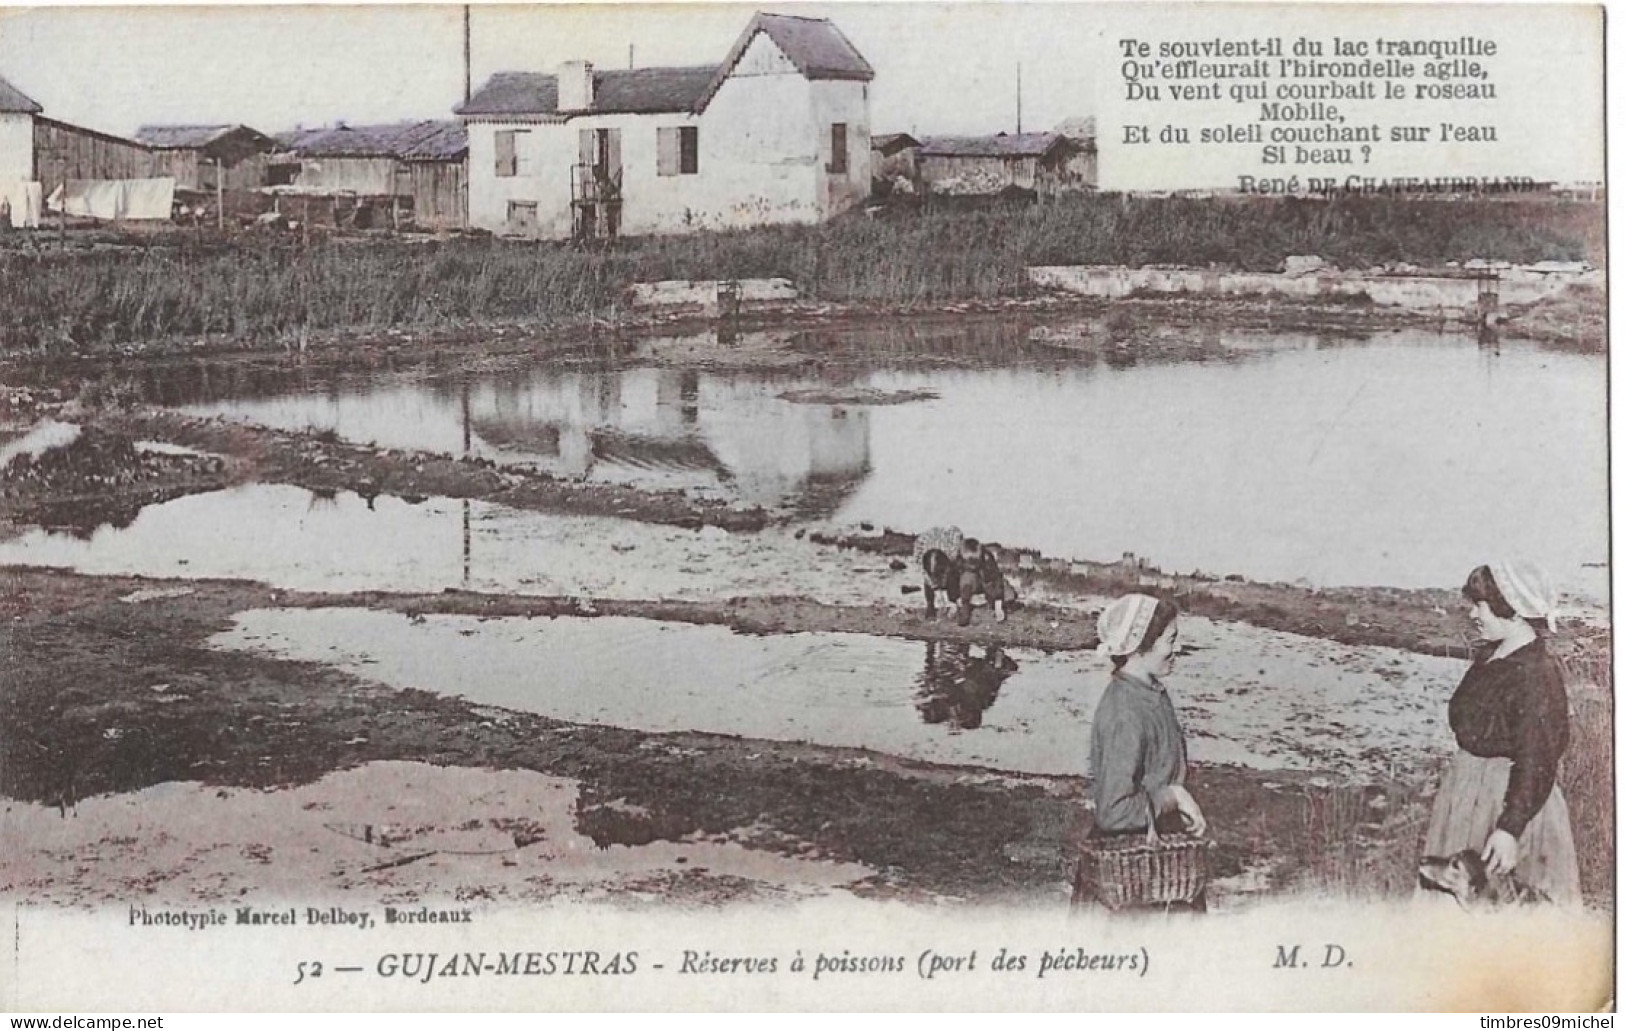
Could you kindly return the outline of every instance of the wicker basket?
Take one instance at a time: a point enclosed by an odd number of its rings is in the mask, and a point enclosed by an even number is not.
[[[1092,838],[1084,843],[1079,877],[1092,885],[1095,900],[1109,909],[1140,906],[1192,903],[1201,897],[1208,881],[1208,859],[1213,841],[1186,834],[1162,835],[1153,840],[1135,834],[1121,836]]]

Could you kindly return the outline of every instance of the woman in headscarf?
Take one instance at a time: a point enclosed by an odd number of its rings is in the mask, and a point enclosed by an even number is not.
[[[1099,651],[1110,658],[1115,672],[1094,714],[1090,756],[1096,834],[1144,833],[1153,823],[1159,832],[1189,831],[1202,836],[1207,824],[1201,809],[1185,787],[1186,750],[1183,732],[1162,680],[1172,669],[1178,634],[1176,607],[1170,602],[1142,594],[1130,594],[1111,603],[1097,620]]]
[[[922,573],[927,618],[935,618],[937,611],[937,597],[939,593],[947,593],[950,603],[957,603],[960,571],[959,558],[964,542],[964,535],[957,526],[934,527],[917,536],[913,547],[913,558]]]
[[[1480,853],[1490,875],[1515,873],[1518,880],[1558,903],[1580,903],[1578,864],[1566,802],[1556,780],[1559,760],[1569,742],[1568,703],[1560,671],[1542,638],[1554,610],[1555,597],[1547,578],[1536,566],[1518,561],[1479,566],[1468,577],[1463,593],[1482,646],[1449,702],[1449,721],[1459,749],[1445,773],[1436,796],[1425,841],[1424,855],[1449,856],[1467,848]]]

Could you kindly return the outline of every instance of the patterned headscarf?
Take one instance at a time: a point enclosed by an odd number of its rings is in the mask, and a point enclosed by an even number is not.
[[[1556,610],[1556,593],[1544,571],[1532,562],[1520,560],[1492,562],[1488,568],[1497,588],[1516,614],[1527,619],[1552,619]]]
[[[1097,619],[1098,653],[1110,657],[1131,655],[1140,649],[1158,604],[1158,598],[1143,594],[1128,594],[1114,601],[1106,607]]]

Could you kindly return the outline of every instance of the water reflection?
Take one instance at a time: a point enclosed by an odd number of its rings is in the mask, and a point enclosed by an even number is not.
[[[330,429],[346,440],[530,464],[560,477],[679,489],[850,523],[867,521],[908,531],[952,521],[974,534],[1070,557],[1104,559],[1132,550],[1165,569],[1335,585],[1450,586],[1488,554],[1520,553],[1546,563],[1567,586],[1601,598],[1595,576],[1571,574],[1607,557],[1605,364],[1601,356],[1556,352],[1518,342],[1405,332],[1362,339],[1236,332],[1213,325],[1117,329],[1003,318],[903,320],[872,326],[741,337],[738,346],[788,361],[788,368],[734,372],[635,364],[717,358],[714,339],[652,341],[614,353],[585,352],[572,364],[408,382],[388,374],[269,382],[251,371],[225,382],[180,369],[200,389],[245,392],[193,398],[190,410],[290,428]],[[790,403],[787,391],[844,386],[871,391],[925,391],[938,399],[890,406]],[[161,396],[181,398],[188,390],[166,384]]]
[[[982,726],[984,713],[993,705],[1005,680],[1019,670],[1019,666],[1000,646],[984,646],[980,655],[974,654],[970,644],[958,642],[926,642],[923,669],[916,681],[915,706],[926,724],[945,724],[952,729],[974,730]]]

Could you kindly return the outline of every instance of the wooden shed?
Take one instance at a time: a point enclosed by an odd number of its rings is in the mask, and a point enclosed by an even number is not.
[[[160,174],[153,169],[154,152],[139,142],[58,121],[36,114],[33,119],[35,179],[43,184],[46,193],[68,180],[115,180],[148,178]]]
[[[1093,187],[1071,163],[1079,149],[1075,143],[1061,134],[1048,132],[972,137],[924,137],[919,148],[919,173],[928,196],[985,197],[1018,193],[1044,197]]]
[[[276,142],[270,137],[244,125],[148,125],[137,130],[135,140],[149,147],[153,154],[153,174],[174,177],[178,189],[213,194],[218,187],[228,191],[249,191],[264,186],[265,156],[276,148]]]
[[[422,121],[366,126],[339,126],[297,130],[277,136],[279,149],[268,157],[266,184],[288,195],[355,198],[356,224],[398,224],[407,218],[420,228],[460,228],[466,225],[466,130],[460,122]]]

